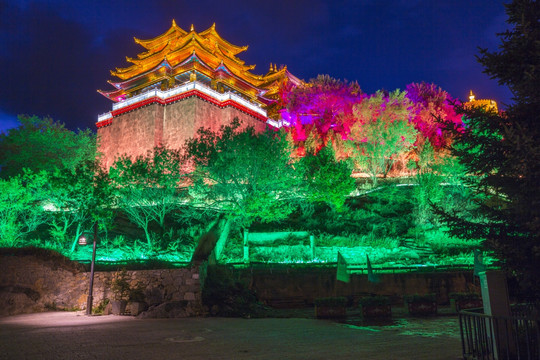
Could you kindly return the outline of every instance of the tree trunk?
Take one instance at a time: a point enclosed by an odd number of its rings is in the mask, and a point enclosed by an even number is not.
[[[143,227],[146,237],[147,243],[149,247],[150,251],[153,247],[152,241],[150,235],[148,231],[148,224],[144,224],[146,225]]]
[[[78,242],[79,237],[81,234],[81,223],[79,222],[77,226],[77,228],[74,241],[73,242],[70,251],[70,253],[73,253],[75,250],[76,246]]]
[[[232,222],[231,218],[227,218],[227,219],[224,226],[222,230],[219,238],[216,244],[214,251],[216,261],[219,261],[221,257],[222,253],[225,248],[227,240],[229,235]]]

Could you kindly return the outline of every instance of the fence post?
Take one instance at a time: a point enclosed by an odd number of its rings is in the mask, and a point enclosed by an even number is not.
[[[310,244],[311,256],[311,260],[313,261],[315,257],[315,244],[314,235],[310,235]]]
[[[244,250],[244,263],[248,263],[250,262],[249,255],[249,238],[248,240],[249,235],[249,231],[250,230],[246,229],[244,231],[244,240],[243,244]]]
[[[516,345],[512,336],[513,331],[511,322],[503,319],[509,319],[511,314],[506,276],[500,271],[487,271],[479,273],[484,310],[484,314],[492,316],[496,319],[501,316],[502,321],[495,320],[487,324],[488,332],[491,336],[491,340],[494,346],[494,359],[497,360],[504,358],[504,354],[514,354],[516,350]]]

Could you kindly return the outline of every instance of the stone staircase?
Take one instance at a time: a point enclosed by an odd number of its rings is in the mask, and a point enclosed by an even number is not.
[[[404,239],[402,243],[402,246],[406,248],[410,249],[416,252],[420,258],[424,258],[428,257],[433,254],[434,254],[433,250],[428,246],[423,245],[419,245],[415,243],[414,239]]]

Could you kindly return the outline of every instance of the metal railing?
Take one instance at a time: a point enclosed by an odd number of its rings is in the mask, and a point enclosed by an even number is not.
[[[540,360],[540,322],[537,311],[531,306],[518,305],[512,307],[512,316],[492,316],[483,313],[483,309],[464,310],[459,312],[459,319],[461,334],[463,359],[470,360],[476,359],[489,360]]]

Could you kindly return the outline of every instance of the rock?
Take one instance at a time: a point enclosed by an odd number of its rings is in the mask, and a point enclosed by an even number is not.
[[[143,302],[129,302],[127,306],[127,311],[133,316],[137,316],[145,310],[146,310],[147,306],[147,304]]]
[[[156,287],[152,287],[152,288],[146,290],[145,295],[145,299],[149,306],[152,306],[163,303],[163,294],[162,290]]]
[[[39,311],[44,311],[46,308],[38,307],[35,301],[28,297],[25,293],[21,292],[11,292],[5,288],[0,291],[0,316],[8,316],[18,314],[29,313]]]

